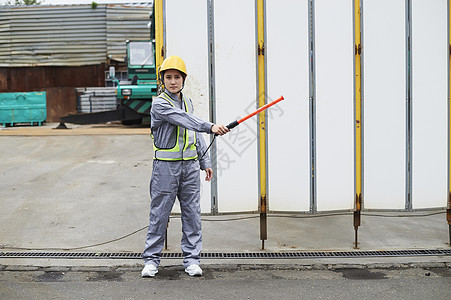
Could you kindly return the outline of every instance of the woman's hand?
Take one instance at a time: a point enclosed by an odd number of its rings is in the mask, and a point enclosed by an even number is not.
[[[212,132],[218,135],[223,135],[230,131],[231,130],[224,125],[213,124],[213,126],[211,128],[211,132]]]
[[[211,181],[213,174],[213,170],[211,168],[207,168],[206,170],[205,168],[206,176],[205,181],[209,182],[210,181]]]

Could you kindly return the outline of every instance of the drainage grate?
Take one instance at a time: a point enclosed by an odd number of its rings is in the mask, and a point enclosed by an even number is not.
[[[322,251],[306,252],[249,252],[251,253],[235,252],[224,253],[218,252],[211,252],[201,253],[201,258],[208,259],[262,259],[264,258],[285,259],[320,258],[347,258],[384,257],[437,256],[451,256],[451,249],[435,250],[401,250],[379,251],[334,251],[326,252]],[[111,253],[79,252],[75,253],[71,252],[0,252],[0,258],[53,258],[76,259],[141,259],[141,253]],[[168,258],[183,258],[183,253],[170,253],[164,252],[161,257]]]

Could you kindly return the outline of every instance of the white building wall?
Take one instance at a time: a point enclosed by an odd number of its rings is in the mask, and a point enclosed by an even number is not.
[[[364,137],[364,178],[364,207],[368,209],[401,209],[405,208],[406,170],[406,69],[405,64],[406,58],[405,43],[405,0],[382,0],[380,1],[363,1],[363,75],[364,115],[363,119]]]
[[[351,1],[344,0],[334,1],[321,0],[315,2],[316,84],[316,175],[317,181],[316,185],[317,207],[318,211],[352,209],[354,198],[354,133],[353,70],[354,57],[353,52],[353,25],[352,21],[353,13]]]
[[[267,49],[267,95],[269,100],[284,96],[285,100],[269,109],[267,125],[268,129],[269,209],[273,211],[309,211],[310,200],[309,143],[309,107],[308,18],[308,1],[290,1],[291,9],[287,10],[276,0],[267,1]],[[280,34],[288,28],[296,28],[292,34]]]

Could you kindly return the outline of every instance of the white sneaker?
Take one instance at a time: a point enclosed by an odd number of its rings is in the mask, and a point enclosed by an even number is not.
[[[186,274],[187,273],[191,276],[202,276],[202,270],[199,265],[195,264],[190,264],[185,270]]]
[[[142,271],[142,277],[154,277],[157,272],[158,274],[158,267],[155,265],[151,263],[145,265]]]

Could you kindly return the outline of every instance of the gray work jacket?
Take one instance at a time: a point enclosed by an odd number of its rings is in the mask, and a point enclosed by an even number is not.
[[[159,97],[154,98],[150,112],[151,122],[151,130],[154,140],[155,146],[161,148],[169,148],[173,146],[177,137],[176,132],[176,127],[179,126],[193,131],[211,133],[210,129],[213,125],[213,123],[205,121],[192,114],[185,112],[182,101],[178,99],[175,95],[171,93],[166,89],[165,93],[172,99],[174,103],[178,104],[178,108],[173,106],[165,100]],[[211,165],[208,152],[202,158],[202,156],[207,148],[203,136],[198,133],[196,141],[196,145],[200,167],[203,170],[211,167]],[[191,100],[182,94],[183,99],[190,102]]]

